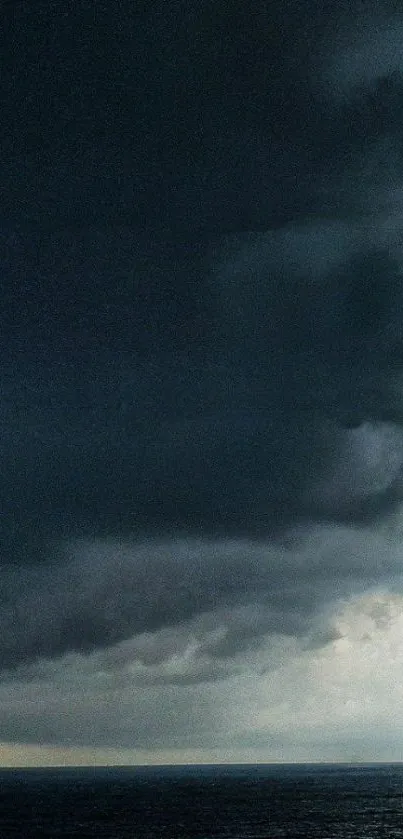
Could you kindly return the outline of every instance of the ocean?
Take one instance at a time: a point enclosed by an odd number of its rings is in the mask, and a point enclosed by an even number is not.
[[[333,839],[366,839],[403,837],[403,764],[333,765],[253,765],[231,766],[155,767],[0,769],[0,839],[11,837],[107,837],[111,839],[148,839],[162,837],[170,839],[277,839],[281,837]]]

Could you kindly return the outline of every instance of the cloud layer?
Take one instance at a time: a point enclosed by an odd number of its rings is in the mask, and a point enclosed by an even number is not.
[[[335,727],[317,709],[326,698],[316,684],[306,700],[304,678],[332,680],[332,662],[346,674],[356,652],[364,663],[367,640],[344,640],[369,621],[396,641],[400,605],[401,567],[398,535],[403,484],[402,269],[403,172],[400,143],[403,109],[402,19],[388,2],[376,13],[372,4],[256,4],[254,16],[235,0],[225,10],[191,2],[180,14],[157,3],[142,16],[100,8],[92,56],[84,37],[87,9],[64,15],[53,9],[36,17],[24,3],[7,23],[16,54],[27,56],[24,73],[10,58],[9,109],[0,132],[5,154],[0,170],[4,195],[0,246],[5,313],[0,372],[1,541],[0,570],[0,740],[72,746],[151,750],[257,750],[264,741],[273,755],[292,754],[292,737],[279,722],[284,711],[299,739],[294,754],[346,750],[342,707],[349,707],[347,734],[370,743],[342,674],[329,705]],[[387,698],[381,685],[367,714],[388,744]],[[38,42],[48,48],[49,66],[34,61]],[[265,719],[263,693],[268,689],[275,711]],[[376,660],[386,641],[367,639]],[[372,697],[366,670],[356,679]],[[39,115],[36,103],[45,92],[48,105]],[[229,694],[239,689],[238,712]],[[368,619],[365,596],[376,612]]]

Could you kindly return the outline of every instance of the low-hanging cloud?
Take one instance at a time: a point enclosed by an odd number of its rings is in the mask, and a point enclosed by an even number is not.
[[[201,681],[226,677],[238,668],[240,654],[258,648],[268,636],[291,636],[308,645],[326,643],[334,636],[328,622],[333,603],[350,594],[400,579],[400,555],[394,542],[386,552],[384,536],[336,526],[294,533],[289,545],[236,541],[177,540],[144,544],[111,542],[74,543],[65,549],[64,563],[54,562],[21,570],[2,568],[2,631],[0,663],[4,671],[19,673],[34,663],[34,674],[41,662],[75,653],[89,657],[89,668],[118,673],[133,665],[139,668],[130,674],[142,683]]]

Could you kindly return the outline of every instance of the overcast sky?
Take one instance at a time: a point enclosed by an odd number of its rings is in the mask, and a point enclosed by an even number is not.
[[[0,764],[403,760],[403,376],[403,160],[403,17],[397,3],[319,2],[226,2],[35,2],[3,3],[0,245],[2,280],[1,348]]]

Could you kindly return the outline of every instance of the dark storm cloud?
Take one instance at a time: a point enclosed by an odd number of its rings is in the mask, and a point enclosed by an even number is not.
[[[3,520],[4,562],[32,561],[45,543],[65,537],[167,535],[172,534],[268,537],[287,525],[316,518],[363,520],[398,499],[399,473],[376,492],[370,487],[357,498],[344,497],[331,509],[313,492],[317,482],[332,474],[346,449],[346,429],[365,422],[401,422],[401,392],[398,379],[401,345],[398,317],[401,293],[398,268],[384,251],[359,255],[313,279],[308,273],[317,251],[308,226],[302,237],[314,253],[305,259],[306,279],[293,276],[294,269],[283,242],[275,242],[277,255],[266,257],[264,241],[244,244],[247,252],[239,259],[233,242],[231,258],[213,272],[207,267],[193,271],[194,287],[182,293],[186,267],[177,263],[177,273],[172,276],[167,255],[145,253],[145,268],[137,251],[129,284],[136,289],[134,306],[122,281],[119,294],[105,287],[113,257],[107,252],[102,266],[100,253],[67,254],[65,271],[77,285],[77,299],[53,301],[60,310],[58,344],[47,350],[43,336],[32,356],[30,342],[13,339],[2,361]],[[114,245],[114,272],[130,270]],[[75,337],[68,335],[75,313],[84,320]]]
[[[124,676],[143,684],[182,683],[223,678],[237,670],[236,658],[259,647],[268,635],[295,636],[311,647],[323,645],[334,639],[333,629],[327,625],[328,610],[333,600],[399,578],[400,560],[395,546],[385,546],[385,538],[347,529],[325,528],[315,534],[301,534],[299,542],[287,547],[251,543],[247,541],[221,542],[183,540],[137,544],[102,541],[69,545],[64,552],[64,560],[25,568],[3,568],[1,574],[2,634],[0,663],[5,670],[17,668],[17,675],[29,675],[29,662],[63,655],[75,651],[90,655],[88,668]],[[134,664],[138,669],[131,676],[127,668]],[[175,657],[183,662],[174,666]]]
[[[127,223],[138,228],[211,233],[269,228],[305,215],[346,212],[346,194],[341,206],[336,194],[328,195],[325,207],[320,196],[330,170],[340,178],[349,159],[362,160],[362,144],[396,129],[396,96],[385,102],[385,89],[375,97],[365,91],[358,106],[333,109],[322,95],[328,87],[346,89],[351,65],[369,66],[354,48],[354,39],[368,44],[383,23],[376,47],[370,48],[372,76],[383,76],[396,69],[399,22],[392,5],[384,3],[375,16],[373,4],[293,3],[256,3],[252,14],[241,0],[233,0],[220,10],[207,0],[202,3],[176,4],[156,3],[137,11],[131,3],[70,6],[68,12],[43,2],[41,12],[25,3],[16,3],[5,12],[5,44],[3,75],[4,109],[1,136],[5,152],[2,170],[4,189],[2,216],[6,226],[32,224],[36,232],[72,224],[80,227],[99,221]]]
[[[274,571],[264,552],[272,539],[282,539],[291,527],[321,522],[364,524],[394,510],[401,500],[402,338],[402,252],[391,230],[400,217],[395,194],[389,207],[390,169],[382,154],[386,140],[393,152],[395,185],[402,183],[399,58],[378,64],[350,90],[349,30],[360,36],[361,18],[352,4],[259,4],[252,15],[243,2],[224,10],[205,2],[176,12],[156,4],[139,21],[137,13],[117,16],[100,3],[93,48],[85,38],[88,10],[34,14],[20,3],[9,32],[34,68],[32,74],[10,69],[8,111],[1,134],[7,154],[1,170],[4,187],[2,254],[5,309],[1,415],[3,611],[0,656],[3,665],[111,645],[147,631],[156,632],[215,610],[261,603],[264,614],[204,645],[208,661],[229,658],[269,632],[307,633],[307,623],[329,599],[337,576],[356,585],[352,559],[315,568],[283,556]],[[91,544],[101,559],[71,558],[76,539]],[[133,555],[122,562],[112,551],[102,566],[102,550],[129,541]],[[360,567],[356,581],[379,581],[379,575]],[[228,559],[225,544],[240,537],[246,540]],[[375,28],[369,6],[362,37]],[[381,440],[379,462],[371,463],[370,451]],[[48,106],[37,112],[38,94],[46,93]],[[38,44],[48,60],[36,63]],[[376,168],[376,190],[367,191]],[[336,95],[340,77],[345,93]]]

